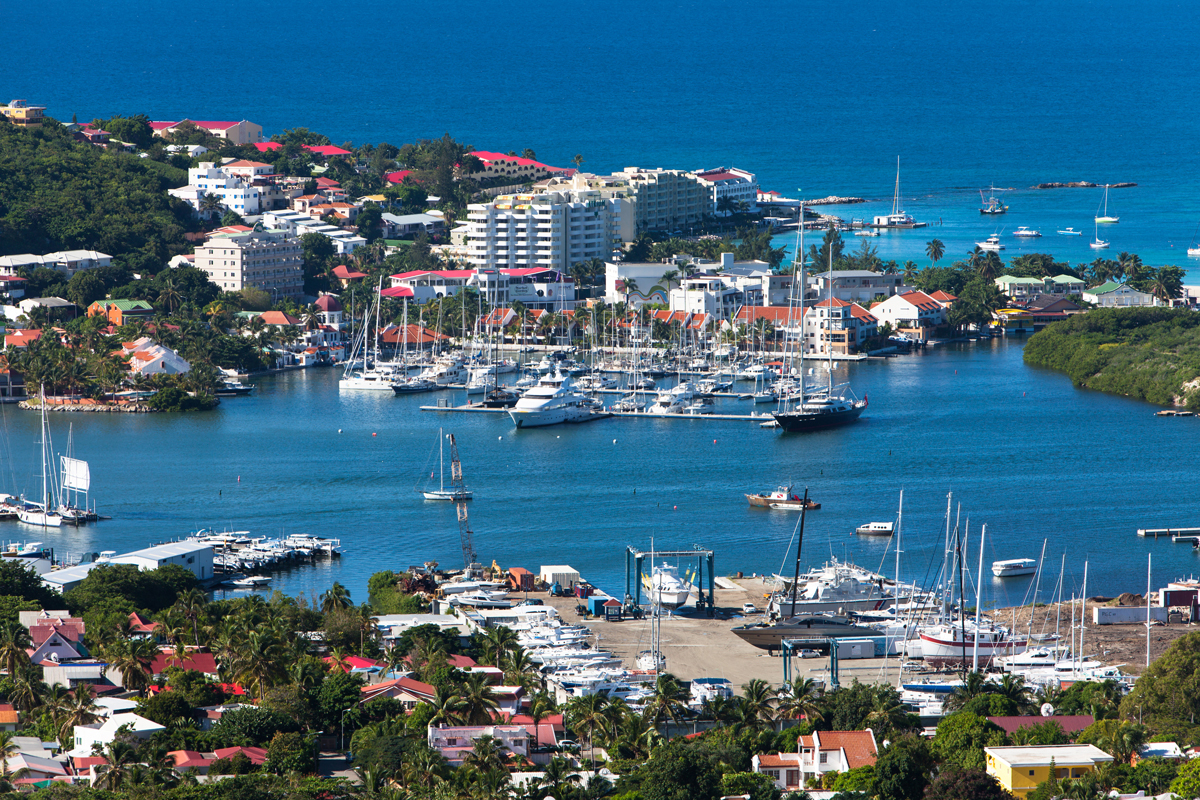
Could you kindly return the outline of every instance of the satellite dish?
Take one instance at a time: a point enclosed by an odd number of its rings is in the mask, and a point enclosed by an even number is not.
[[[1052,717],[1055,713],[1055,709],[1053,705],[1047,702],[1042,704],[1040,708],[1040,712],[1041,716],[1046,717]]]

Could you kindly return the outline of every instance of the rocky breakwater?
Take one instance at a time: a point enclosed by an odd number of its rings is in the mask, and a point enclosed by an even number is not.
[[[851,197],[829,196],[828,197],[805,201],[805,206],[836,205],[860,204],[866,202],[865,198],[857,197]]]
[[[79,401],[47,402],[46,406],[48,411],[55,412],[125,413],[152,413],[158,411],[145,403],[135,402],[114,404],[110,403],[102,403],[92,400],[83,400]],[[23,400],[18,403],[18,407],[27,410],[40,410],[40,403],[35,400]]]
[[[1083,181],[1075,182],[1058,182],[1040,183],[1030,188],[1036,189],[1080,188],[1103,188],[1105,184],[1099,184]],[[1136,187],[1138,183],[1130,182],[1106,184],[1108,188],[1125,188]]]

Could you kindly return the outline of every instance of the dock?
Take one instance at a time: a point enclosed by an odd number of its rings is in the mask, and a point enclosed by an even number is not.
[[[1176,537],[1189,537],[1200,536],[1200,527],[1183,527],[1179,528],[1147,529],[1137,529],[1137,536],[1144,538],[1152,538],[1169,537],[1173,539]]]
[[[768,413],[743,415],[729,414],[653,414],[645,412],[624,412],[612,410],[595,411],[593,416],[589,421],[613,417],[636,417],[657,419],[714,420],[745,420],[761,422],[773,421],[773,417]],[[481,405],[468,404],[460,406],[442,405],[433,406],[421,406],[419,410],[443,413],[482,413],[505,414],[509,409],[501,408],[488,408]]]

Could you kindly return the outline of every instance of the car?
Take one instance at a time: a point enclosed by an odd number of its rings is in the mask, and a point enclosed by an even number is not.
[[[570,740],[561,740],[557,745],[560,751],[567,750],[578,750],[579,746],[577,742]]]
[[[744,603],[742,607],[742,614],[754,614],[758,612],[757,607],[752,603]]]
[[[821,656],[820,651],[809,649],[804,649],[797,651],[796,655],[801,658],[816,658]]]

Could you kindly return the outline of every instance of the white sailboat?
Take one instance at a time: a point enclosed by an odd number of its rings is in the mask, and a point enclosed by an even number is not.
[[[62,515],[51,509],[48,475],[48,465],[51,451],[47,426],[44,387],[42,385],[40,393],[42,469],[42,490],[40,503],[25,501],[17,512],[18,519],[23,523],[40,527],[60,527],[62,523]]]
[[[339,381],[339,390],[359,390],[392,391],[392,385],[396,380],[396,376],[390,371],[379,368],[379,346],[378,342],[380,327],[379,320],[381,301],[381,280],[374,298],[376,322],[376,335],[373,360],[369,361],[370,356],[367,341],[370,330],[370,308],[365,316],[363,330],[355,338],[350,358],[343,376]],[[361,356],[362,369],[356,371],[351,368],[358,362]]]
[[[437,501],[455,501],[472,499],[473,493],[464,487],[456,489],[454,483],[461,484],[461,465],[457,458],[457,448],[453,446],[451,463],[452,471],[452,488],[446,490],[444,480],[444,444],[445,436],[439,427],[439,489],[422,491],[423,499]]]
[[[88,462],[73,457],[73,429],[69,429],[67,452],[66,456],[60,456],[59,501],[56,509],[64,522],[77,525],[96,518],[96,513],[90,506],[89,498],[90,484],[90,470]]]
[[[1109,185],[1105,183],[1104,191],[1103,206],[1103,211],[1098,211],[1094,222],[1101,224],[1115,224],[1119,222],[1119,217],[1108,215],[1107,205]]]
[[[1098,235],[1098,224],[1099,220],[1098,218],[1094,241],[1088,245],[1093,249],[1106,249],[1110,246],[1110,242],[1106,240],[1101,240]]]

